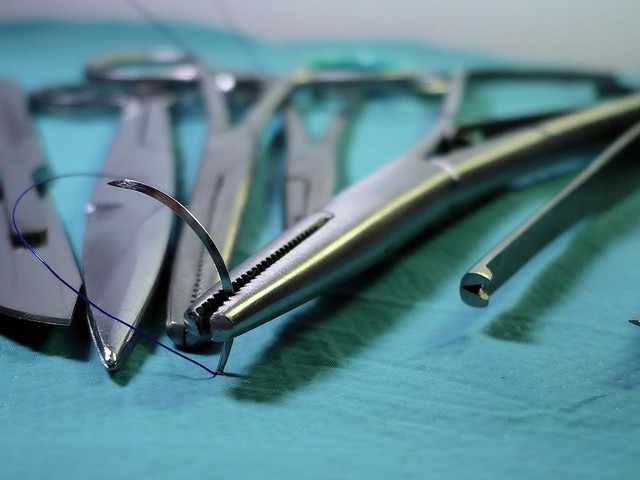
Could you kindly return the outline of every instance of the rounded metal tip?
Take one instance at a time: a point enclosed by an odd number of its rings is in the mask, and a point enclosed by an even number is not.
[[[232,339],[236,334],[232,335],[232,331],[234,324],[226,315],[220,314],[215,314],[209,319],[209,324],[211,333],[211,337],[214,342],[226,342]]]
[[[193,336],[198,336],[209,335],[208,324],[208,316],[199,312],[197,308],[192,305],[186,309],[183,317],[186,330]]]
[[[166,333],[177,347],[183,349],[196,349],[205,348],[211,345],[212,341],[209,335],[203,335],[201,336],[192,334],[186,327],[185,324],[173,321],[171,321],[166,326]]]
[[[479,308],[488,306],[489,301],[488,286],[492,281],[484,275],[474,272],[468,272],[462,278],[460,286],[460,295],[462,300],[468,305]]]

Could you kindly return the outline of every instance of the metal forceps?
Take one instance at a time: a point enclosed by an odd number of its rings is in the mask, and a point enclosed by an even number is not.
[[[299,73],[296,77],[296,88],[291,93],[285,106],[285,128],[286,148],[283,201],[285,226],[290,227],[306,216],[316,211],[332,197],[336,189],[339,152],[353,119],[360,107],[367,99],[392,96],[399,93],[419,89],[424,96],[441,96],[447,87],[444,76],[436,73],[418,75],[413,72],[387,70],[327,69]],[[327,100],[332,104],[330,119],[322,135],[312,135],[305,124],[303,111],[312,110],[318,107],[318,99]],[[303,97],[302,103],[295,100],[298,94]]]
[[[22,193],[36,181],[38,175],[45,168],[44,157],[40,148],[24,97],[18,86],[9,80],[0,79],[0,208],[2,212],[0,223],[0,314],[22,319],[60,325],[70,325],[78,297],[50,275],[21,243],[13,228],[12,211],[15,203]],[[50,266],[78,290],[82,283],[78,268],[62,225],[53,206],[43,191],[34,191],[24,196],[16,214],[16,222],[24,237],[49,262]]]
[[[329,85],[341,88],[362,86],[372,82],[381,87],[389,84],[393,87],[415,81],[413,75],[390,73],[369,73],[336,71],[302,72],[275,81],[263,76],[256,76],[252,87],[250,77],[207,68],[187,56],[169,52],[156,54],[106,58],[90,65],[87,74],[91,80],[109,80],[122,83],[133,82],[163,84],[169,87],[198,85],[201,90],[209,122],[208,135],[195,186],[190,199],[190,210],[211,234],[226,262],[230,260],[242,217],[253,169],[256,146],[262,127],[274,110],[281,105],[294,89],[305,87],[325,88]],[[210,337],[190,334],[184,324],[184,310],[209,286],[218,280],[218,274],[208,257],[206,249],[190,231],[179,237],[172,273],[169,297],[168,334],[179,347],[191,347],[211,343]],[[291,201],[291,192],[300,179],[300,166],[301,155],[312,152],[316,161],[327,153],[326,142],[318,144],[303,139],[301,125],[293,113],[288,122],[290,133],[299,140],[294,144],[295,156],[289,155],[289,166],[298,170],[285,182]],[[257,89],[262,87],[266,92],[238,123],[232,124],[225,95],[234,93],[235,85]],[[315,208],[326,198],[328,188],[316,188],[320,182],[330,185],[334,173],[323,171],[321,176],[311,181],[310,201],[305,208]],[[225,362],[231,347],[230,343],[222,350],[221,365]],[[339,134],[328,138],[331,150],[338,140]],[[144,63],[154,66],[166,67],[146,72]],[[288,211],[301,208],[288,201]],[[342,129],[343,125],[336,125],[336,132]],[[246,95],[248,88],[242,88]]]
[[[491,122],[497,128],[485,129],[481,124],[468,128],[455,128],[453,107],[463,92],[453,90],[448,93],[441,118],[427,135],[405,154],[339,194],[317,212],[303,219],[233,270],[230,274],[236,283],[234,295],[226,296],[217,284],[195,301],[184,315],[188,328],[200,335],[210,335],[215,342],[225,342],[270,320],[320,294],[329,287],[345,280],[385,257],[419,232],[435,227],[477,203],[479,198],[499,190],[522,174],[536,170],[549,163],[551,154],[561,149],[576,147],[587,141],[607,139],[625,130],[640,116],[640,93],[600,104],[580,112],[570,113],[510,132],[503,133],[477,145],[455,150],[448,147],[472,133],[468,138],[485,137],[502,132],[509,126],[509,121]],[[458,88],[464,88],[464,76],[457,79]]]
[[[202,95],[208,123],[208,131],[195,183],[189,199],[190,210],[211,234],[226,263],[230,262],[247,200],[254,167],[257,145],[263,126],[275,109],[283,102],[292,85],[290,77],[274,81],[264,76],[254,76],[253,88],[264,93],[239,122],[233,123],[226,93],[232,92],[238,81],[234,74],[209,68],[186,55],[169,52],[157,53],[106,57],[90,64],[86,75],[94,81],[105,80],[123,83],[144,83],[163,84],[169,87],[198,87]],[[185,308],[210,285],[218,281],[219,277],[204,247],[192,232],[184,231],[179,234],[171,275],[167,327],[167,333],[176,345],[187,348],[210,343],[210,338],[189,334],[184,326],[183,315]]]
[[[476,307],[488,306],[490,296],[539,251],[561,233],[584,217],[603,212],[619,200],[637,189],[640,182],[640,173],[636,162],[640,156],[640,123],[637,123],[617,139],[582,172],[562,190],[527,219],[464,274],[460,286],[460,294],[463,301],[469,305]]]
[[[603,212],[615,203],[637,189],[640,184],[640,173],[637,162],[640,157],[640,121],[621,135],[569,184],[522,223],[465,273],[460,282],[460,294],[463,301],[469,305],[476,307],[484,307],[488,305],[490,296],[539,251],[565,230],[578,222],[582,218]],[[640,324],[640,319],[632,319],[631,323]]]
[[[284,210],[285,226],[290,227],[302,218],[321,207],[333,194],[337,177],[336,168],[336,157],[339,146],[344,136],[351,112],[346,108],[336,113],[331,123],[321,138],[317,140],[311,139],[305,129],[301,113],[294,106],[287,106],[285,112],[286,150],[284,188]]]
[[[85,293],[92,301],[111,314],[135,326],[142,320],[158,278],[169,242],[172,223],[171,214],[158,206],[132,195],[115,191],[103,181],[98,181],[87,209],[87,222],[83,244],[83,272]],[[98,109],[120,109],[120,121],[102,168],[105,176],[141,178],[171,192],[175,186],[172,135],[168,108],[172,100],[163,94],[151,91],[129,93],[88,84],[71,88],[55,88],[34,92],[30,100],[34,108],[43,110]],[[89,307],[87,313],[90,329],[102,363],[108,370],[115,370],[122,365],[133,343],[134,331],[124,324],[119,323],[93,307]]]

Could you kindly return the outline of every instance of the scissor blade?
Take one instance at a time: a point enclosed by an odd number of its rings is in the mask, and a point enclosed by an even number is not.
[[[66,325],[70,324],[77,299],[76,294],[59,282],[21,243],[12,225],[12,211],[15,203],[23,191],[33,184],[35,172],[44,168],[44,159],[35,135],[23,97],[17,85],[0,79],[0,208],[3,212],[0,221],[0,313],[18,318],[47,323]],[[16,212],[16,224],[24,236],[53,269],[73,286],[79,288],[81,281],[77,266],[62,226],[52,205],[42,192],[33,191],[22,198]]]
[[[72,320],[73,312],[77,302],[77,295],[61,283],[39,262],[31,252],[11,240],[13,232],[7,222],[0,220],[0,313],[20,319],[60,325],[69,325]],[[46,219],[47,240],[43,243],[33,244],[36,250],[61,277],[78,290],[82,283],[76,262],[70,248],[63,228],[51,203],[42,197],[39,202],[40,210]]]
[[[134,326],[139,324],[144,315],[163,263],[169,240],[172,221],[171,212],[158,203],[136,194],[112,188],[100,181],[95,190],[89,206],[83,253],[85,288],[88,297],[107,312]],[[165,101],[160,99],[132,99],[124,108],[119,126],[110,151],[103,167],[104,173],[137,179],[170,193],[174,190],[174,171],[169,113]],[[90,328],[103,364],[109,369],[117,369],[123,362],[132,344],[133,331],[92,307],[88,313]]]

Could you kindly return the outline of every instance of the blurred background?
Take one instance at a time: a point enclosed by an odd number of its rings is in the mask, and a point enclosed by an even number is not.
[[[310,39],[359,39],[408,40],[435,45],[496,54],[524,60],[566,66],[639,70],[640,58],[637,52],[640,41],[640,2],[636,0],[542,0],[351,0],[347,2],[338,0],[300,0],[296,1],[270,0],[138,0],[159,19],[222,27],[271,41]],[[36,19],[71,19],[79,21],[103,19],[141,21],[140,15],[124,0],[23,0],[0,2],[0,22]]]

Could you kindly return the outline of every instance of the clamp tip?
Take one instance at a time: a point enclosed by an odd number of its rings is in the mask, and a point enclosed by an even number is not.
[[[461,280],[460,287],[460,295],[462,300],[468,305],[479,308],[488,306],[489,301],[489,289],[488,287],[491,282],[490,278],[479,273],[473,272],[467,272]]]

